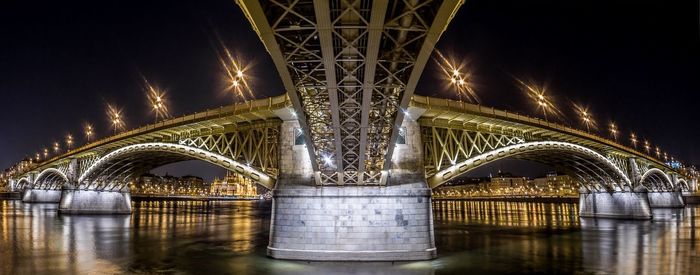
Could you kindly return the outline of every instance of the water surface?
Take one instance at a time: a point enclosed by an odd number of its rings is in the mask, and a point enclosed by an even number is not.
[[[598,219],[578,219],[576,204],[449,201],[434,201],[435,236],[439,257],[433,261],[381,263],[283,261],[266,258],[265,251],[268,241],[270,203],[253,201],[215,202],[134,202],[134,214],[119,216],[81,216],[57,215],[57,204],[28,204],[4,199],[0,204],[0,274],[149,274],[153,273],[188,274],[341,274],[351,273],[372,274],[450,274],[535,273],[700,274],[700,269],[692,264],[698,263],[699,227],[696,223],[700,208],[691,205],[683,209],[668,209],[654,210],[654,221],[629,221]]]

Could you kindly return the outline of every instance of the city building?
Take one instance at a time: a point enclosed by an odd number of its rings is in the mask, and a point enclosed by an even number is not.
[[[228,196],[251,197],[258,196],[260,192],[258,192],[256,184],[249,179],[239,174],[235,173],[227,172],[226,176],[222,179],[215,178],[210,187],[209,194],[213,196]]]

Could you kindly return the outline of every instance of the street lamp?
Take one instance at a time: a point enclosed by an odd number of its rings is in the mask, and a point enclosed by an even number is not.
[[[45,160],[48,156],[49,152],[48,148],[44,148],[43,151],[44,158]]]
[[[630,136],[630,139],[632,144],[635,149],[637,148],[637,143],[638,141],[635,133],[632,132]]]
[[[68,151],[71,147],[73,143],[73,138],[71,134],[68,134],[66,138],[66,143]]]
[[[580,118],[585,125],[586,127],[587,132],[590,133],[590,128],[593,127],[595,128],[596,124],[587,108],[580,105],[574,104],[574,106],[579,115]]]
[[[90,141],[94,132],[93,133],[93,128],[91,124],[87,123],[86,123],[84,127],[84,130],[85,136],[88,142]]]
[[[610,127],[610,131],[613,138],[615,142],[617,142],[618,130],[616,124],[613,122],[611,122]]]
[[[225,47],[223,47],[223,51],[224,55],[219,58],[221,64],[224,70],[226,77],[226,82],[227,90],[231,90],[234,95],[234,100],[236,96],[245,99],[247,95],[252,98],[253,94],[246,80],[245,67],[241,65],[241,63],[235,59],[229,50]]]
[[[644,147],[646,151],[647,154],[651,153],[650,152],[650,144],[648,140],[645,140],[644,143]]]
[[[114,130],[114,134],[116,134],[117,128],[122,128],[124,125],[121,114],[121,110],[117,110],[117,109],[110,105],[108,105],[107,108],[107,114],[110,121],[112,125]]]
[[[167,118],[169,115],[168,109],[166,104],[165,93],[164,91],[161,91],[153,86],[144,78],[145,83],[146,87],[147,97],[148,102],[152,109],[155,114],[155,122],[158,122],[159,117],[163,118]]]
[[[523,90],[534,103],[537,109],[542,111],[545,121],[549,122],[548,121],[548,114],[556,116],[560,115],[560,113],[556,107],[551,99],[547,96],[546,91],[546,87],[539,88],[534,85],[530,85],[526,83],[519,79],[515,78],[517,82],[521,85]]]
[[[59,152],[60,148],[59,144],[58,142],[54,142],[53,147],[54,152],[57,153]]]

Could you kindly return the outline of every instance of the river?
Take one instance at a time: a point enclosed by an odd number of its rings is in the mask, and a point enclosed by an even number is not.
[[[265,256],[270,221],[270,203],[257,201],[202,202],[192,201],[170,202],[156,201],[134,202],[134,213],[129,216],[74,216],[57,214],[57,204],[26,204],[16,200],[0,200],[0,274],[149,274],[154,273],[187,274],[423,274],[563,273],[636,274],[700,274],[700,269],[693,264],[699,261],[700,227],[695,221],[700,215],[700,207],[690,205],[683,209],[654,209],[653,221],[630,221],[599,219],[580,219],[577,215],[577,205],[568,203],[546,203],[459,201],[434,201],[435,238],[439,256],[433,261],[360,263],[354,262],[311,262],[274,260]]]

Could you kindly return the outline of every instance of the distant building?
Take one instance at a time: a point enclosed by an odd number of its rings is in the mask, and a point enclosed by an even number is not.
[[[251,197],[258,196],[259,194],[256,184],[249,179],[237,173],[227,172],[226,176],[222,179],[215,178],[210,187],[209,193],[214,196],[228,196]]]
[[[434,189],[433,193],[436,198],[484,197],[501,196],[574,196],[578,195],[579,185],[574,179],[567,175],[560,175],[555,172],[548,172],[545,177],[530,179],[525,177],[517,176],[499,171],[496,176],[487,179],[481,180],[479,178],[465,179],[458,180],[446,183]]]

